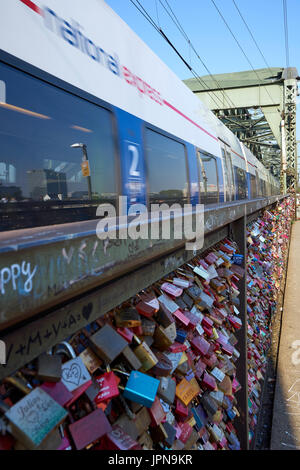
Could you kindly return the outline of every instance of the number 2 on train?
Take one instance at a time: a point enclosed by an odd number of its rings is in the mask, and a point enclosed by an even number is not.
[[[128,151],[129,153],[132,157],[131,164],[129,172],[129,175],[135,177],[139,177],[140,175],[140,173],[137,169],[139,161],[139,153],[138,149],[135,145],[129,144],[128,147]]]

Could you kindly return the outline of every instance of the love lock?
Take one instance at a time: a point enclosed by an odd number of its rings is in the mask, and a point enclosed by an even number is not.
[[[68,342],[64,341],[59,343],[53,348],[53,355],[56,354],[63,354],[67,355],[68,358],[73,359],[77,357],[75,352],[71,345]]]

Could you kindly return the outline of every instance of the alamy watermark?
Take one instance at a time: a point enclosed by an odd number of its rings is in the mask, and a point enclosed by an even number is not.
[[[104,240],[108,238],[113,239],[129,239],[172,240],[186,240],[185,246],[186,250],[191,250],[195,251],[199,250],[203,247],[204,239],[204,204],[198,204],[194,207],[190,204],[181,205],[177,203],[170,205],[166,203],[158,204],[151,204],[149,212],[145,204],[133,204],[127,209],[127,196],[119,196],[119,217],[115,207],[109,203],[105,203],[98,206],[96,215],[102,219],[97,223],[96,233],[98,238]]]
[[[6,346],[4,341],[0,340],[0,365],[5,365],[6,363]]]

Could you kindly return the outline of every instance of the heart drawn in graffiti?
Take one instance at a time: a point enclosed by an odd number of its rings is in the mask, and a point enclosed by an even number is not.
[[[93,308],[93,305],[90,301],[90,303],[84,306],[82,310],[82,314],[85,319],[88,320],[92,312]]]
[[[64,368],[62,372],[62,377],[65,382],[71,383],[77,385],[79,385],[81,377],[81,369],[79,365],[75,363],[74,363],[68,368]]]
[[[34,410],[32,410],[26,415],[26,419],[28,423],[37,425],[38,423],[39,425],[39,415],[38,411]]]

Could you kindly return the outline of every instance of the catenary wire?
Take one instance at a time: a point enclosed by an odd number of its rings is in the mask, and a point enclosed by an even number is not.
[[[223,92],[224,99],[226,97],[228,103],[230,108],[237,108],[237,107],[230,97],[227,94],[220,84],[214,76],[210,71],[203,60],[199,55],[182,26],[179,21],[177,17],[169,4],[167,0],[165,0],[166,3],[170,11],[168,11],[164,4],[163,4],[161,0],[159,0],[159,1],[165,10],[168,15],[177,27],[197,57],[198,58],[209,75],[216,84],[218,89]],[[209,89],[208,85],[205,87]]]
[[[247,55],[240,43],[236,37],[222,13],[216,4],[214,0],[211,0],[211,1],[218,13],[221,18],[229,31],[237,44],[239,48],[249,64],[251,68],[257,77],[259,81],[260,85],[264,87],[267,93],[273,104],[274,105],[276,105],[266,86],[266,85],[261,82],[261,79],[258,74]],[[277,112],[280,114],[279,110],[277,108]]]
[[[253,34],[250,28],[240,10],[238,6],[237,5],[235,0],[232,0],[234,5],[238,12],[250,35],[260,54],[262,58],[270,73],[272,74],[271,68],[270,67],[266,59]]]
[[[190,71],[203,88],[208,88],[208,86],[194,70],[187,62],[182,56],[160,27],[159,28],[153,19],[141,4],[138,0],[129,0],[145,18],[154,28],[168,43],[173,49],[183,62],[189,69]],[[212,91],[208,91],[218,110],[220,106],[213,97],[213,95],[217,98],[223,107],[223,104],[219,96]]]

